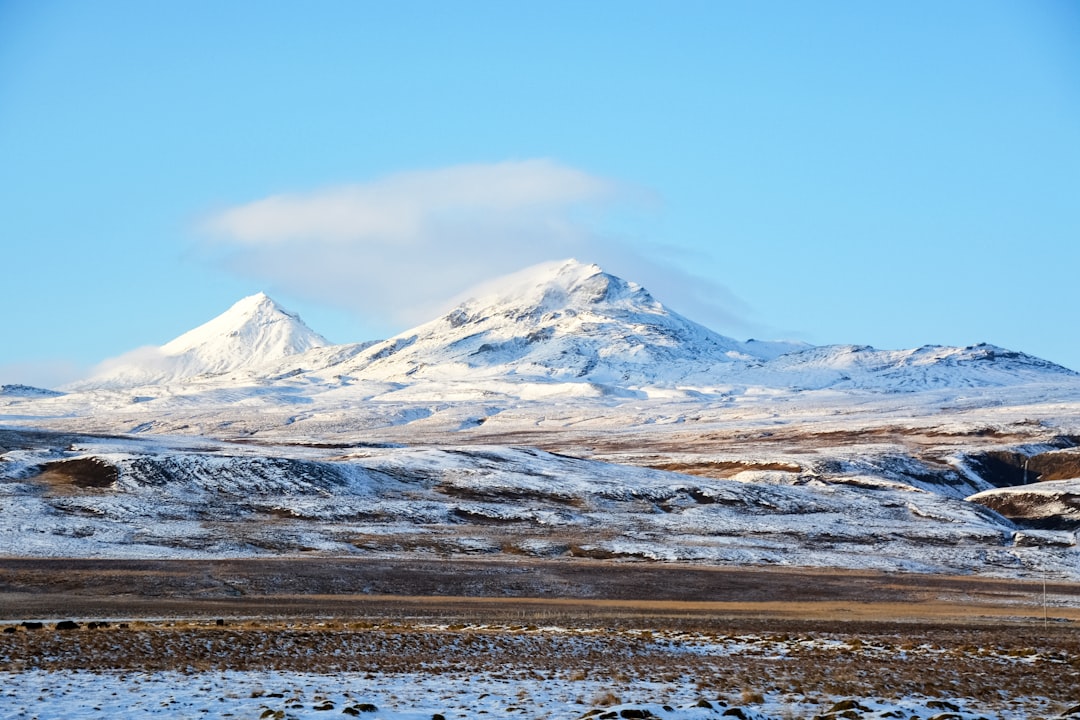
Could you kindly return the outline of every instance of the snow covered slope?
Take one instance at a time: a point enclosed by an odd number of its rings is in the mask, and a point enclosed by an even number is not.
[[[165,438],[144,440],[9,432],[0,433],[0,494],[11,511],[0,515],[0,544],[14,554],[29,556],[227,556],[321,551],[326,554],[400,557],[407,553],[616,558],[708,563],[745,563],[945,572],[980,572],[1019,577],[1038,564],[1073,579],[1077,572],[1075,539],[1069,532],[1053,536],[1050,548],[1017,544],[1017,526],[984,507],[899,483],[865,477],[834,484],[792,473],[747,473],[736,479],[709,478],[567,457],[533,449],[485,446],[306,448],[241,445]]]
[[[298,316],[283,309],[262,292],[240,300],[223,314],[158,348],[147,348],[124,356],[90,379],[71,385],[72,390],[134,387],[216,376],[243,370],[254,371],[288,357],[330,345],[326,339],[306,326]]]

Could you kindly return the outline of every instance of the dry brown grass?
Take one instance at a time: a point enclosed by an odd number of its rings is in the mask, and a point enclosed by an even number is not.
[[[787,568],[711,567],[670,564],[611,562],[588,559],[410,559],[408,563],[387,559],[309,557],[204,561],[0,559],[0,620],[76,614],[81,616],[246,613],[258,616],[315,613],[366,615],[370,604],[407,603],[424,607],[426,597],[461,605],[492,604],[505,606],[506,612],[529,611],[542,606],[559,613],[568,605],[582,604],[595,612],[612,612],[618,605],[639,613],[702,613],[717,615],[805,618],[815,620],[909,619],[985,621],[995,617],[1041,617],[1041,584],[1003,579]],[[1080,585],[1050,583],[1050,617],[1078,619]]]
[[[720,461],[700,461],[696,462],[661,462],[648,465],[655,469],[713,478],[728,478],[744,471],[780,471],[797,473],[803,470],[801,465],[789,462]]]
[[[589,698],[592,706],[618,705],[618,688],[640,681],[667,683],[693,677],[701,695],[744,705],[760,703],[765,693],[790,693],[802,696],[899,698],[914,695],[936,698],[970,698],[986,704],[998,701],[1000,691],[1014,697],[1057,697],[1063,688],[1080,687],[1080,630],[1069,624],[1047,628],[1027,626],[979,626],[850,624],[840,633],[799,623],[789,632],[726,627],[697,618],[657,622],[655,617],[622,618],[622,627],[554,631],[523,624],[495,626],[464,624],[452,628],[405,621],[358,622],[351,619],[271,621],[252,619],[220,626],[207,621],[130,622],[129,626],[62,632],[49,628],[0,634],[0,665],[8,669],[155,671],[281,670],[323,673],[406,673],[422,668],[432,674],[489,672],[513,678],[607,679],[609,696]]]

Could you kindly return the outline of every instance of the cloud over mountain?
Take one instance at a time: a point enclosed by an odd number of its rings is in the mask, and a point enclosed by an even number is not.
[[[746,310],[730,292],[713,281],[692,277],[672,264],[648,254],[609,228],[608,218],[657,204],[648,191],[546,159],[532,159],[485,164],[471,164],[393,174],[370,182],[323,188],[312,192],[278,194],[224,210],[205,222],[215,259],[235,273],[257,279],[262,286],[350,311],[390,333],[432,317],[476,284],[532,264],[573,256],[588,258],[652,284],[707,322],[742,329],[737,317]]]
[[[334,242],[349,245],[405,247],[433,242],[440,231],[459,225],[485,222],[484,217],[509,222],[525,219],[549,220],[572,205],[610,198],[617,190],[614,182],[547,160],[529,160],[487,164],[471,164],[431,170],[398,173],[373,182],[326,188],[317,192],[276,195],[227,210],[211,220],[211,227],[234,241],[251,245],[282,242]]]
[[[206,223],[229,268],[295,294],[366,314],[389,313],[392,323],[411,323],[429,316],[438,303],[479,281],[534,262],[570,254],[597,242],[584,215],[620,198],[622,191],[617,183],[546,159],[467,165],[395,174],[367,183],[326,188],[315,192],[276,195],[226,210]]]

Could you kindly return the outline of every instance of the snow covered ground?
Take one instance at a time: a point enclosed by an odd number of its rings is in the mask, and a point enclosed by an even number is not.
[[[489,717],[562,718],[741,718],[751,720],[822,717],[832,718],[974,720],[983,716],[1008,720],[1080,714],[1069,691],[1076,673],[1069,663],[1068,638],[1035,640],[1041,647],[1023,647],[1008,634],[991,631],[915,632],[902,638],[889,635],[706,633],[692,631],[518,626],[409,626],[351,628],[332,623],[267,633],[259,629],[177,628],[162,621],[127,630],[75,630],[40,656],[25,657],[7,647],[8,667],[0,672],[0,718],[203,717],[272,718],[322,718],[339,715],[396,720]],[[37,639],[49,630],[20,631],[16,635]],[[268,648],[264,654],[247,654],[247,645]],[[297,669],[309,663],[323,670]],[[380,663],[414,667],[384,668]]]
[[[225,443],[184,438],[116,438],[8,431],[1,439],[9,448],[0,464],[0,540],[8,555],[74,557],[227,557],[307,553],[385,557],[460,555],[553,558],[565,556],[723,564],[835,567],[917,572],[970,573],[1014,577],[1046,572],[1058,578],[1080,579],[1075,533],[1022,528],[987,508],[920,481],[918,465],[836,467],[828,478],[789,470],[744,470],[724,479],[575,458],[530,448],[474,445],[429,447],[295,447]]]
[[[731,704],[714,697],[708,701],[692,679],[673,682],[545,679],[511,673],[451,674],[410,673],[394,674],[256,672],[232,671],[184,673],[176,672],[0,672],[0,719],[71,720],[134,717],[191,718],[273,718],[322,719],[344,715],[377,720],[448,720],[472,717],[557,719],[662,718],[672,720],[704,720],[736,717],[745,720],[784,720],[795,717],[854,717],[875,720],[888,718],[970,720],[992,716],[1001,720],[1028,720],[1042,714],[1057,715],[1061,705],[1045,698],[1009,698],[1012,705],[995,702],[991,708],[977,702],[910,697],[894,700],[815,697],[813,701],[775,692],[761,697],[760,702]],[[593,707],[590,701],[610,694],[620,701]],[[840,708],[834,716],[825,714],[834,707]]]

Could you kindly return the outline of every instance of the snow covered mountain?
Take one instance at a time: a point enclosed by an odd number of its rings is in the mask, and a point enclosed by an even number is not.
[[[925,346],[907,350],[880,350],[867,346],[841,345],[813,347],[786,354],[748,373],[745,378],[749,383],[772,387],[823,388],[893,392],[909,392],[945,388],[973,388],[1002,387],[1076,379],[1078,374],[1064,367],[1030,355],[983,343],[966,347]]]
[[[541,380],[601,383],[620,386],[665,384],[694,381],[709,382],[709,376],[722,375],[728,365],[762,361],[778,353],[777,344],[744,343],[718,334],[664,307],[640,286],[604,272],[599,266],[571,260],[541,265],[510,276],[488,286],[486,294],[465,301],[441,317],[375,345],[343,365],[341,372],[366,378],[398,381],[426,379],[467,380],[514,377]],[[780,352],[799,348],[797,344],[782,344]]]
[[[634,395],[643,389],[754,387],[796,391],[828,389],[882,392],[911,392],[947,388],[1001,387],[1076,380],[1078,374],[1045,360],[988,345],[959,348],[927,346],[911,350],[883,351],[864,346],[843,345],[816,347],[802,343],[742,341],[723,336],[666,308],[639,285],[608,274],[596,265],[570,260],[533,267],[490,284],[485,291],[438,318],[386,340],[362,344],[333,346],[263,294],[245,298],[219,317],[159,348],[131,353],[88,380],[71,386],[75,390],[153,387],[183,381],[186,386],[272,384],[282,380],[303,381],[309,394],[336,388],[343,382],[392,383],[432,397],[447,397],[447,386],[514,394],[514,388],[541,388],[603,388],[602,394]]]
[[[73,390],[133,387],[195,380],[199,378],[243,371],[254,373],[260,368],[272,365],[288,357],[331,344],[326,339],[306,326],[298,316],[283,309],[263,292],[241,299],[223,314],[158,348],[145,348],[126,355],[110,363],[94,376],[71,386]]]

